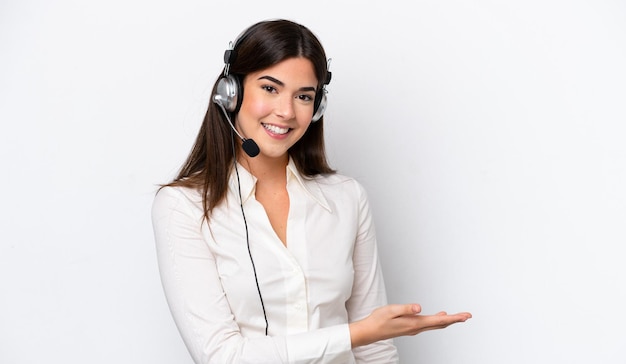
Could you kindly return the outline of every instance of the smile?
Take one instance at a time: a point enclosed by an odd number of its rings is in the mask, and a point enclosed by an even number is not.
[[[290,131],[290,128],[285,128],[279,127],[275,125],[266,124],[262,123],[262,125],[265,129],[274,134],[281,135],[285,134]]]

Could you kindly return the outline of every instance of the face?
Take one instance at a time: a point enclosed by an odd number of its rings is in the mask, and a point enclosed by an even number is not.
[[[255,140],[260,149],[260,156],[272,158],[286,158],[288,150],[303,136],[311,122],[314,106],[315,93],[317,82],[312,62],[305,58],[289,58],[269,68],[248,74],[244,79],[243,83],[244,95],[240,109],[237,115],[236,124],[237,129],[244,137]]]

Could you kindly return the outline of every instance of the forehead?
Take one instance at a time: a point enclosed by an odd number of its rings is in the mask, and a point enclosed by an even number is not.
[[[270,76],[278,80],[287,86],[295,86],[300,87],[311,86],[315,87],[318,81],[316,76],[314,67],[312,62],[306,58],[300,57],[295,58],[288,58],[267,68],[253,72],[247,75],[246,79],[251,80],[256,80],[264,76]]]

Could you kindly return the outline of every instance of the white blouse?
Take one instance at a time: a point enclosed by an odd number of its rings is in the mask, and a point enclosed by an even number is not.
[[[365,191],[356,180],[337,174],[304,179],[291,160],[287,168],[287,186],[290,202],[285,246],[274,232],[263,207],[255,198],[256,178],[239,164],[238,171],[251,252],[267,317],[269,332],[265,337],[265,321],[247,245],[246,230],[239,200],[239,186],[234,169],[230,179],[226,201],[214,209],[209,223],[203,220],[202,197],[197,190],[179,187],[166,187],[157,192],[152,209],[152,215],[160,274],[166,298],[178,329],[195,363],[342,363],[398,363],[397,350],[390,339],[352,350],[348,323],[364,318],[376,308],[386,304],[385,288],[379,263],[374,226]]]

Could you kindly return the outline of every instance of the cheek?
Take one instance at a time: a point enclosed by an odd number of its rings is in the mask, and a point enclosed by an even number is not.
[[[269,103],[265,102],[260,98],[249,97],[249,98],[244,97],[242,105],[242,110],[249,114],[258,115],[267,115],[271,110],[271,106]]]
[[[313,106],[311,105],[312,106],[301,105],[301,106],[295,108],[296,116],[296,117],[299,121],[306,122],[310,121],[313,115]]]

